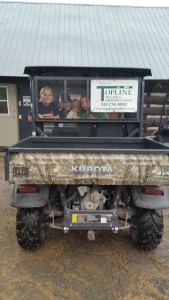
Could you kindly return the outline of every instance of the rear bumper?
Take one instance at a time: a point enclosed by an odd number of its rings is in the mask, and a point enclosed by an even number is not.
[[[96,231],[109,230],[115,232],[126,229],[130,227],[129,223],[125,219],[123,222],[119,222],[117,210],[116,209],[100,211],[93,210],[89,211],[74,211],[69,209],[65,209],[63,222],[60,225],[56,222],[54,217],[49,225],[53,228],[64,230],[64,232],[67,232],[71,230],[79,230]]]

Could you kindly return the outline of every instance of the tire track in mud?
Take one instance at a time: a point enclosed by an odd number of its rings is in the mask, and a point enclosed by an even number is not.
[[[93,299],[94,294],[99,299],[108,299],[131,299],[133,292],[135,295],[136,283],[137,281],[137,296],[150,299],[152,293],[154,299],[169,299],[154,291],[154,286],[151,285],[144,276],[137,273],[134,269],[129,267],[129,258],[124,248],[123,241],[119,237],[114,241],[116,245],[104,242],[104,237],[100,239],[100,243],[91,245],[84,244],[84,248],[80,244],[88,242],[85,240],[78,241],[78,236],[69,234],[68,241],[65,237],[56,247],[56,241],[51,242],[38,251],[32,254],[20,250],[22,260],[20,261],[19,252],[15,255],[14,259],[10,261],[11,266],[15,262],[16,267],[12,272],[17,274],[24,263],[23,257],[26,256],[27,264],[36,264],[39,268],[33,277],[35,271],[33,266],[26,270],[28,275],[10,278],[8,285],[7,283],[8,296],[13,290],[12,286],[16,286],[17,293],[15,298],[6,298],[9,299],[20,299],[20,292],[23,288],[23,281],[35,291],[39,296],[49,299],[72,299]],[[143,292],[145,288],[148,290],[148,296]],[[80,251],[74,251],[75,249],[74,242]],[[9,279],[11,270],[6,275]],[[103,239],[103,245],[100,244]],[[121,248],[120,252],[116,251]],[[114,247],[113,252],[111,246]],[[104,288],[100,289],[104,284]],[[133,284],[128,282],[133,281]],[[121,290],[119,292],[119,285]],[[97,287],[98,292],[95,291]],[[51,270],[45,272],[45,270]],[[78,253],[78,258],[76,257]]]
[[[63,265],[59,267],[56,261],[52,266],[56,271],[60,273],[63,281],[68,280],[76,281],[77,286],[81,285],[81,282],[87,286],[92,294],[94,294],[95,289],[92,289],[93,286],[97,285],[103,286],[103,278],[111,277],[111,281],[107,283],[105,288],[107,297],[109,293],[109,299],[112,299],[112,295],[116,299],[122,299],[125,295],[127,290],[126,286],[129,286],[130,291],[132,290],[135,292],[135,286],[137,281],[137,293],[141,296],[143,295],[143,291],[149,295],[148,297],[150,298],[150,294],[157,298],[164,299],[168,299],[166,297],[162,297],[153,285],[149,283],[147,277],[141,275],[132,268],[129,261],[130,256],[126,255],[126,249],[124,249],[123,241],[118,237],[115,244],[114,248],[112,253],[112,247],[106,244],[103,249],[103,245],[95,245],[91,248],[90,245],[87,253],[85,258],[84,254],[84,250],[78,253],[78,263],[80,260],[80,264],[76,263],[76,274],[72,272],[72,269],[75,269],[70,260],[63,259],[66,260],[66,267]],[[82,276],[78,277],[77,275],[82,273],[81,267],[82,263],[81,262],[84,258],[89,260],[87,264],[83,266],[83,281]],[[111,264],[111,269],[107,268],[106,269],[102,266],[110,266]],[[101,298],[101,294],[99,293],[100,298],[98,299],[104,299],[105,293]],[[122,279],[120,280],[118,276],[119,272]],[[71,250],[69,248],[67,248],[69,255]],[[119,283],[121,287],[121,292],[119,292]],[[115,284],[112,289],[112,282],[115,282]],[[82,299],[85,299],[82,292]],[[119,252],[116,252],[120,249],[123,249]],[[132,295],[131,292],[129,294],[130,297]],[[86,274],[88,274],[86,279]],[[133,282],[133,285],[130,283]],[[146,294],[143,296],[146,297]],[[88,293],[87,295],[89,297]]]

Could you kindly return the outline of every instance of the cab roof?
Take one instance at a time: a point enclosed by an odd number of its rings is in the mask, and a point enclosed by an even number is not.
[[[64,76],[69,77],[69,76],[80,77],[100,77],[104,78],[111,77],[140,77],[151,76],[152,74],[150,69],[142,68],[123,68],[101,67],[82,67],[50,66],[26,66],[24,70],[24,74],[26,75],[26,74],[30,76],[55,76],[60,77]]]

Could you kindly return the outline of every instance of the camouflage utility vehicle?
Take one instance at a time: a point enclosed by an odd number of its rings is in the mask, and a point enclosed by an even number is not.
[[[41,67],[26,67],[24,73],[30,75],[32,110],[32,135],[7,149],[5,158],[6,172],[6,178],[13,186],[13,193],[11,199],[11,205],[17,209],[16,220],[16,234],[19,245],[26,249],[36,249],[44,243],[47,226],[61,230],[66,233],[72,230],[86,231],[89,240],[94,240],[96,232],[109,230],[115,233],[121,230],[129,229],[131,238],[135,245],[144,249],[153,249],[161,242],[163,233],[163,218],[162,209],[169,207],[169,195],[167,187],[169,183],[169,146],[164,143],[144,138],[142,133],[143,121],[144,91],[144,76],[151,76],[150,69],[106,68]],[[51,118],[44,114],[40,116],[39,111],[40,95],[42,87],[49,87],[53,92],[53,100],[57,106],[57,117]],[[72,105],[74,98],[79,105],[76,118],[71,119],[67,117],[68,110],[67,101]],[[87,103],[86,107],[82,106],[82,98],[86,99]]]

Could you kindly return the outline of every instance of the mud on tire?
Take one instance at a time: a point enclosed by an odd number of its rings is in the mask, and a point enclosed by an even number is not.
[[[163,217],[162,210],[154,210],[138,209],[136,216],[132,221],[133,225],[130,229],[130,234],[133,241],[136,247],[141,248],[146,250],[150,250],[154,249],[159,245],[162,240],[163,232],[163,226],[164,228],[163,221]]]
[[[16,221],[16,234],[18,243],[22,248],[32,250],[38,249],[43,243],[44,245],[45,237],[45,229],[42,225],[41,213],[41,209],[37,208],[20,208],[17,210]]]

